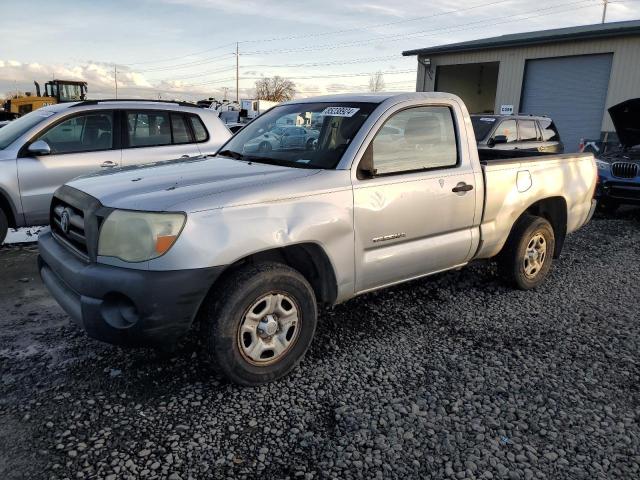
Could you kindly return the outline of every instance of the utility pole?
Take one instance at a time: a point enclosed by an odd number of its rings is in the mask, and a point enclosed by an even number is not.
[[[115,92],[115,97],[117,100],[118,96],[118,92],[117,73],[117,66],[118,65],[114,64],[114,74]]]
[[[603,25],[606,21],[606,17],[608,2],[608,0],[603,0],[603,10],[602,19],[602,23]]]
[[[239,103],[239,42],[236,42],[236,102]]]

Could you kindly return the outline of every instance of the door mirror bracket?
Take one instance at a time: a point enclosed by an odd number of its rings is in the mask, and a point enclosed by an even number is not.
[[[378,171],[374,168],[373,161],[373,149],[371,143],[365,151],[362,157],[358,166],[357,172],[357,178],[361,180],[366,179],[374,178]]]

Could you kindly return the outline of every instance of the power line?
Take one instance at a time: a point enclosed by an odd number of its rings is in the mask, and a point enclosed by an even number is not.
[[[229,52],[229,53],[224,54],[204,60],[200,60],[174,65],[158,67],[142,70],[134,70],[138,73],[146,73],[160,71],[164,71],[184,68],[188,68],[205,64],[210,63],[215,63],[220,61],[219,59],[227,58],[234,53]]]
[[[397,55],[382,57],[373,57],[362,59],[348,59],[341,61],[315,62],[292,64],[252,64],[242,65],[242,70],[246,71],[253,68],[304,68],[324,66],[336,66],[380,62],[378,61],[393,60],[399,61],[412,60],[410,58]],[[224,68],[210,71],[191,74],[178,77],[174,77],[164,78],[164,80],[178,80],[189,79],[219,73],[235,70],[235,65],[229,65]]]
[[[235,41],[231,43],[229,43],[215,47],[195,52],[184,54],[178,57],[172,57],[159,60],[148,61],[129,63],[120,63],[120,65],[125,66],[139,65],[148,64],[161,63],[169,61],[178,60],[183,59],[187,57],[194,56],[213,51],[222,49],[234,45]]]
[[[352,42],[332,43],[307,47],[294,48],[285,50],[281,49],[264,50],[244,52],[243,55],[260,55],[274,53],[289,53],[306,51],[325,50],[368,44],[383,40],[392,41],[398,41],[410,38],[433,35],[433,32],[451,31],[466,30],[469,25],[481,24],[485,28],[488,20],[484,19],[474,22],[466,23],[464,28],[458,29],[456,25],[452,26],[414,32],[410,33],[387,35],[379,36],[365,40],[360,40]],[[491,23],[492,26],[496,24],[494,20],[509,19],[530,13],[542,12],[546,12],[562,7],[575,6],[581,4],[585,4],[582,8],[595,5],[594,0],[580,0],[580,1],[557,5],[550,7],[494,18]],[[523,20],[548,15],[547,13],[543,13],[529,17],[522,18]],[[558,10],[550,13],[561,13],[568,10]]]
[[[334,78],[347,78],[365,76],[370,76],[372,72],[358,72],[360,73],[340,74],[318,75],[286,77],[289,79],[294,80],[301,79]],[[211,84],[222,83],[226,81],[230,81],[235,79],[235,77],[229,77],[224,79],[220,79],[204,82],[179,86],[180,88],[184,88],[200,86]],[[408,69],[406,70],[398,70],[384,71],[380,73],[388,75],[415,73],[415,69]],[[264,76],[256,76],[252,77],[243,77],[243,80],[258,80],[264,78]]]
[[[173,57],[155,60],[127,63],[120,63],[121,66],[127,66],[164,63],[170,61],[183,59],[187,57],[199,55],[209,52],[214,51],[233,46],[237,43],[259,43],[308,38],[314,38],[331,35],[339,35],[352,32],[360,32],[364,30],[389,26],[444,16],[474,10],[480,8],[484,8],[500,4],[513,2],[515,0],[499,0],[491,2],[472,6],[425,16],[416,17],[384,23],[368,25],[345,29],[320,32],[310,34],[298,35],[260,39],[245,40],[238,42],[231,42],[212,48],[184,54],[178,57]]]
[[[384,23],[368,25],[345,29],[326,32],[321,32],[310,34],[288,36],[265,39],[245,40],[240,43],[263,43],[277,41],[290,40],[306,38],[314,38],[322,36],[336,35],[353,32],[361,32],[365,30],[389,26],[416,21],[429,19],[472,10],[480,8],[484,8],[505,3],[511,3],[515,0],[501,0],[477,5],[469,7],[453,10],[425,16],[416,17]]]
[[[480,26],[484,27],[486,23],[485,19],[461,25],[456,25],[428,30],[419,31],[407,34],[398,34],[381,36],[366,40],[348,43],[340,43],[328,44],[311,47],[302,47],[298,49],[279,50],[279,49],[243,53],[242,55],[253,55],[269,53],[289,53],[299,51],[305,51],[340,48],[340,47],[360,45],[374,42],[382,40],[395,41],[403,40],[408,38],[434,36],[445,31],[449,33],[458,31],[474,29]],[[495,20],[507,20],[531,13],[535,14],[527,17],[520,18],[519,20],[524,20],[532,18],[543,17],[552,14],[568,11],[566,8],[558,10],[559,7],[572,7],[570,10],[577,8],[585,8],[596,4],[592,2],[600,0],[579,0],[581,1],[572,2],[542,9],[503,16],[494,19],[493,25],[507,23],[507,21],[495,22]],[[214,59],[211,60],[192,62],[185,64],[142,71],[140,73],[152,71],[163,71],[196,66],[213,61]],[[289,68],[295,68],[305,66],[321,65],[321,62],[314,62],[310,64],[298,64]],[[204,75],[188,75],[181,77],[186,79],[198,76],[205,76]],[[260,65],[249,65],[246,68],[256,67]],[[340,62],[335,62],[335,65],[347,64]],[[222,55],[215,58],[226,57],[228,55]],[[333,63],[333,62],[325,62],[327,66]],[[404,57],[394,57],[399,60]],[[271,67],[278,68],[276,65]]]

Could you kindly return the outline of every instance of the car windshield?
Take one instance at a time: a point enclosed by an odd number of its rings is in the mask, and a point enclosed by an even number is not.
[[[374,103],[350,102],[318,102],[281,105],[273,108],[260,116],[241,130],[222,147],[218,154],[236,159],[302,168],[334,169],[351,142],[373,110],[378,106]]]
[[[36,125],[55,113],[47,110],[36,110],[25,115],[11,122],[1,129],[0,130],[0,150],[4,149],[11,145],[14,141]]]
[[[478,116],[472,115],[471,119],[474,130],[475,136],[477,142],[481,141],[485,139],[494,126],[496,121],[496,117],[484,116]]]

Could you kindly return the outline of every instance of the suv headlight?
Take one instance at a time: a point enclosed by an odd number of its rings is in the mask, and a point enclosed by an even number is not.
[[[159,257],[168,251],[175,242],[181,232],[186,220],[186,215],[182,213],[154,213],[119,210],[114,210],[106,219],[101,227],[97,255],[115,257],[127,262],[140,262]]]
[[[600,170],[606,171],[610,171],[611,165],[608,163],[597,159],[595,160],[597,168]]]

